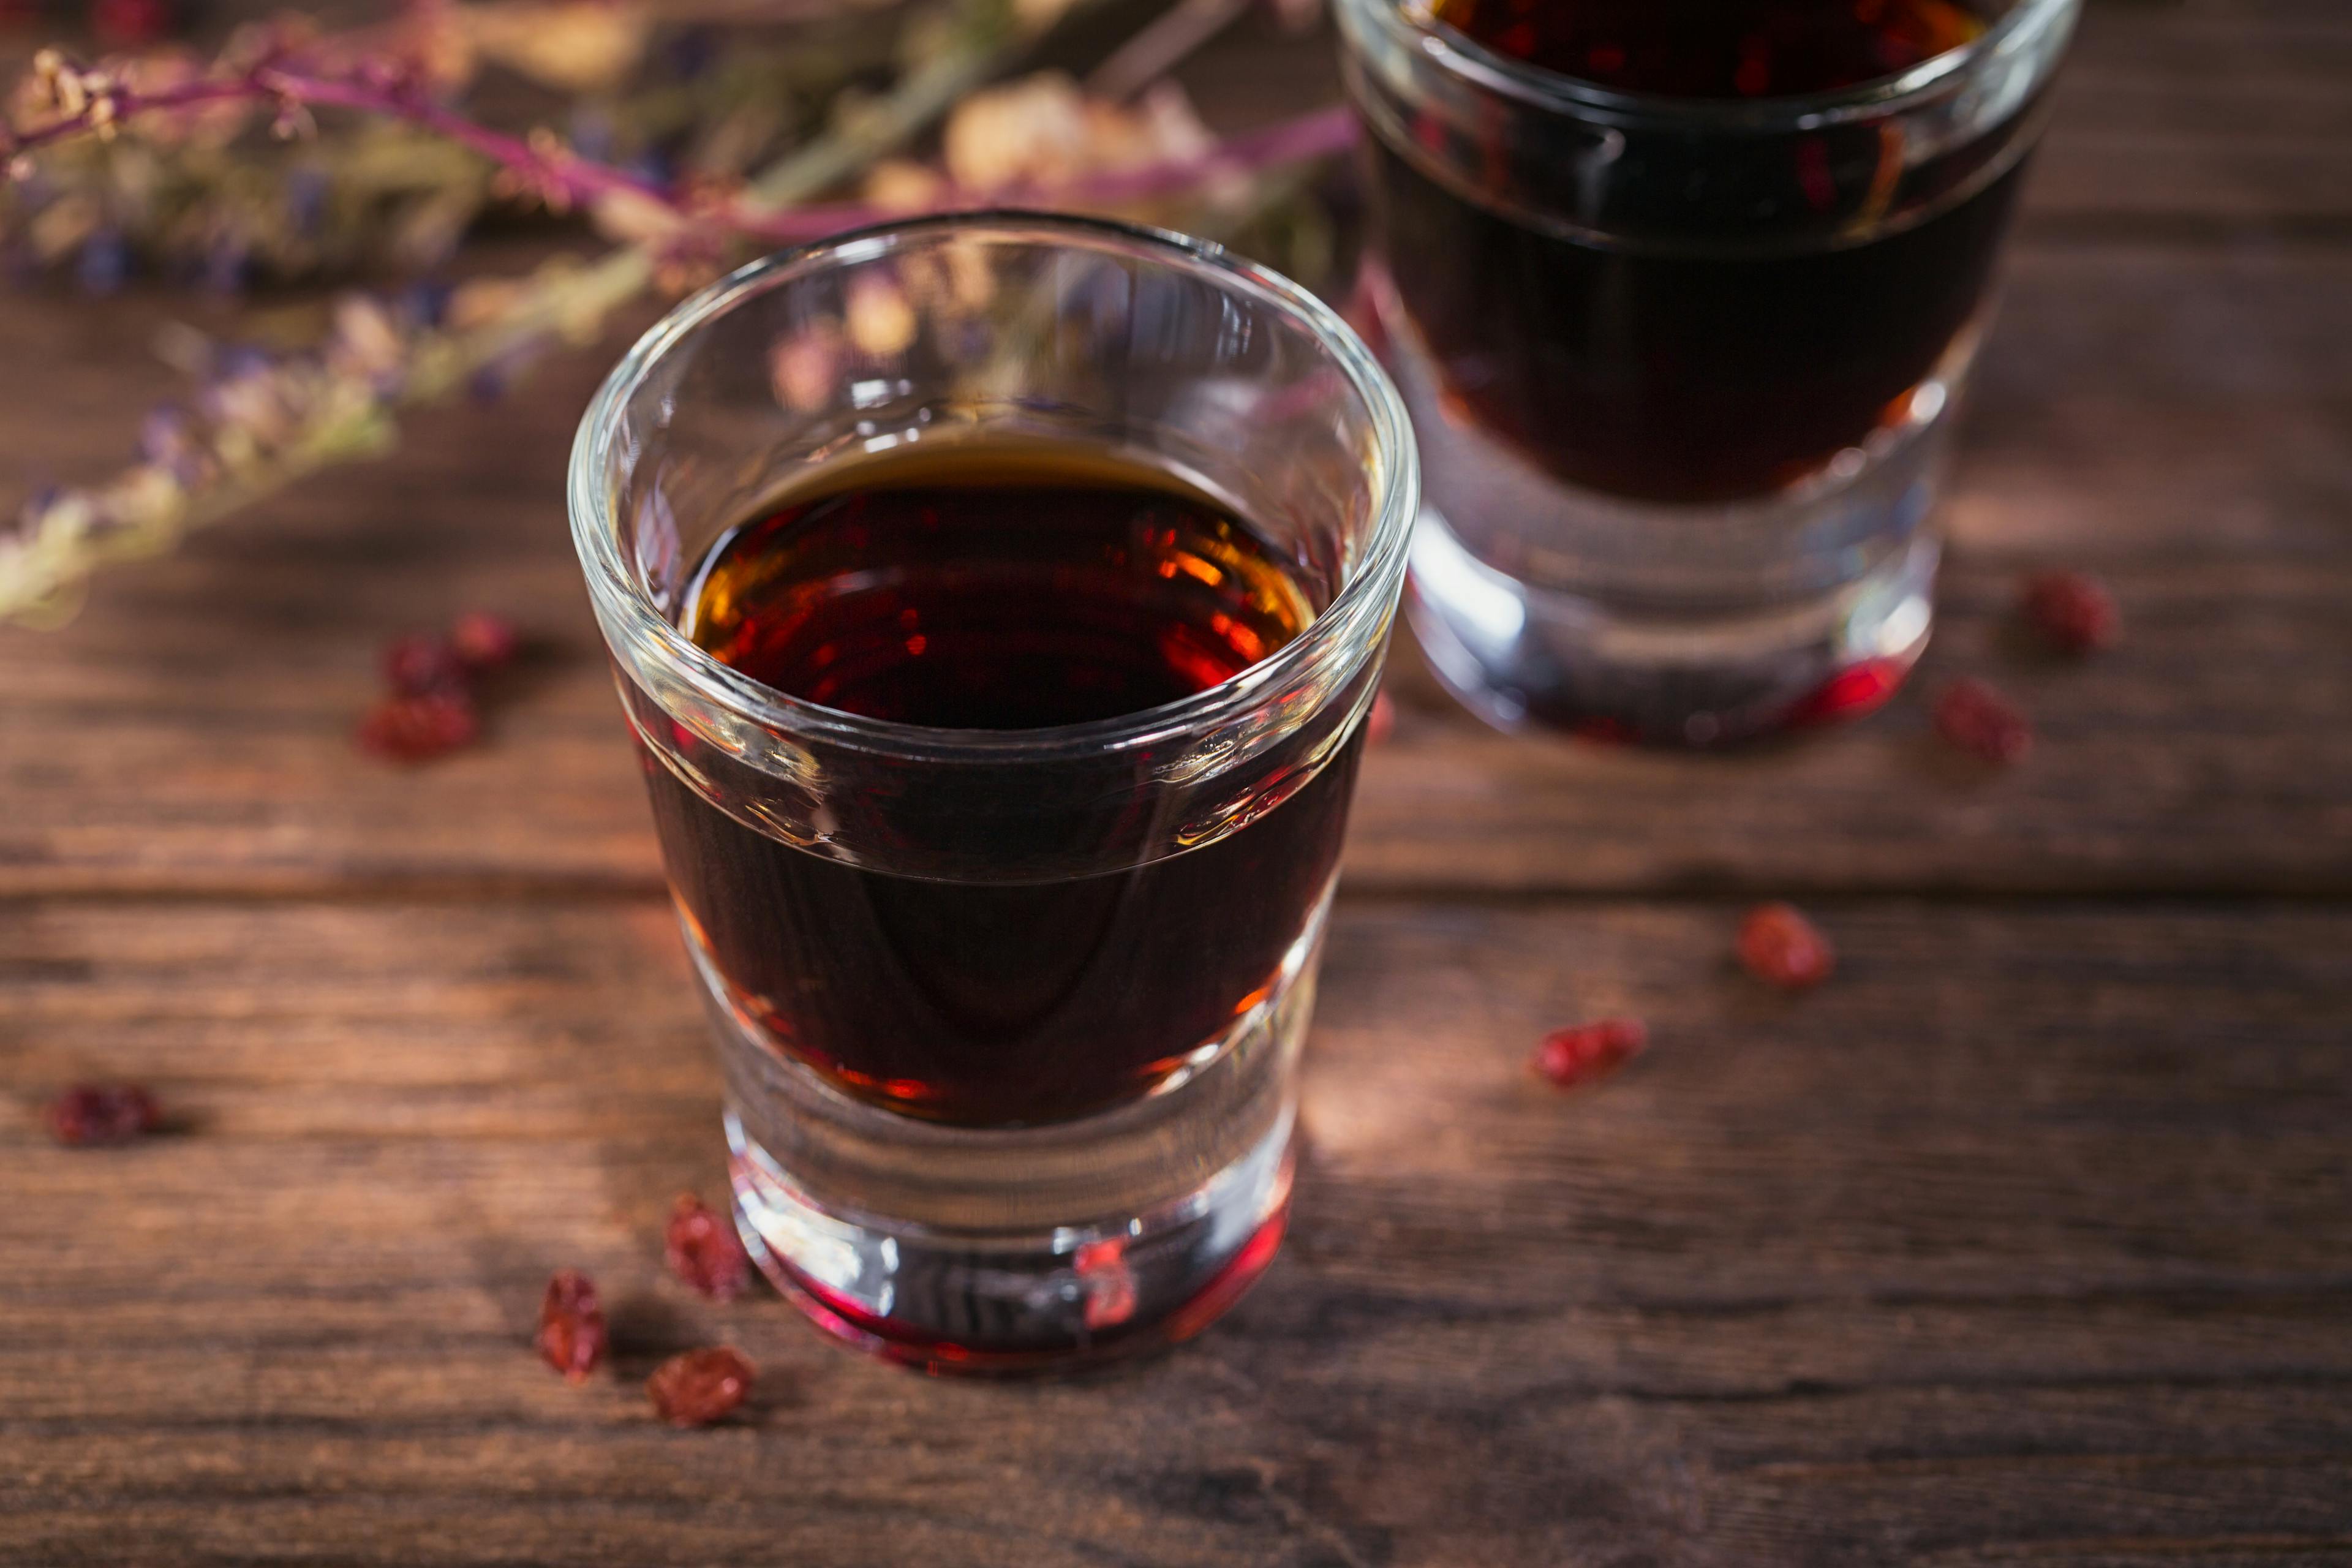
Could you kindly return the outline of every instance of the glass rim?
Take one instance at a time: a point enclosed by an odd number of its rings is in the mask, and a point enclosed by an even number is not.
[[[2018,0],[1977,37],[1894,75],[1826,91],[1755,99],[1705,99],[1621,90],[1526,64],[1487,47],[1445,22],[1408,15],[1424,0],[1339,0],[1340,9],[1368,16],[1396,45],[1424,55],[1441,68],[1506,96],[1567,114],[1604,117],[1660,129],[1803,129],[1909,108],[1986,57],[1999,53],[2080,4],[2080,0]]]
[[[1402,398],[1368,346],[1332,308],[1290,279],[1209,241],[1174,231],[1108,218],[1007,207],[919,216],[873,224],[757,258],[681,301],[645,331],[604,381],[582,417],[568,462],[566,493],[571,534],[608,637],[614,624],[707,700],[778,731],[894,755],[947,761],[1051,760],[1143,747],[1230,721],[1289,683],[1353,628],[1385,620],[1404,556],[1419,503],[1418,451]],[[1224,681],[1171,702],[1096,721],[1019,730],[958,729],[878,720],[809,701],[764,685],[713,658],[654,607],[619,547],[613,487],[606,482],[622,412],[658,363],[685,338],[788,276],[872,258],[940,231],[974,228],[1058,236],[1082,248],[1128,251],[1180,269],[1213,275],[1221,283],[1301,321],[1367,410],[1381,467],[1360,563],[1332,598],[1294,639]]]

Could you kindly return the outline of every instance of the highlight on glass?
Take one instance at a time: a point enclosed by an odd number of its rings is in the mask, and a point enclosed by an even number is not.
[[[570,476],[572,529],[639,752],[677,910],[727,1078],[726,1127],[740,1226],[764,1268],[824,1328],[867,1349],[937,1370],[1052,1367],[1187,1335],[1223,1311],[1273,1258],[1288,1211],[1296,1073],[1362,737],[1404,571],[1419,475],[1403,405],[1378,363],[1338,317],[1296,286],[1202,242],[1103,222],[1007,212],[908,221],[759,262],[678,307],[616,368],[583,422]]]

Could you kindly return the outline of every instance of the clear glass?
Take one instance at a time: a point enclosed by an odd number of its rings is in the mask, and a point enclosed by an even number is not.
[[[1024,214],[977,214],[891,225],[757,263],[688,300],[649,331],[608,379],[583,422],[569,476],[572,526],[656,805],[672,885],[720,1054],[739,1228],[768,1273],[822,1325],[859,1345],[940,1371],[1047,1367],[1185,1335],[1221,1312],[1274,1257],[1287,1210],[1295,1062],[1307,1021],[1357,751],[1402,580],[1418,493],[1417,458],[1400,397],[1365,346],[1334,314],[1294,285],[1201,241],[1110,224]],[[1175,702],[1099,722],[1024,731],[938,729],[881,721],[792,699],[710,658],[676,624],[693,573],[723,531],[819,477],[889,452],[961,445],[1073,447],[1145,462],[1223,501],[1318,585],[1325,606],[1300,636],[1232,679]],[[1139,999],[1079,1047],[1128,1060],[1159,990],[1248,931],[1265,972],[1204,1032],[1105,1099],[982,1125],[925,1119],[799,1040],[723,955],[781,953],[779,990],[803,985],[799,955],[857,946],[917,908],[926,940],[984,944],[1009,994],[1124,991]],[[1268,932],[1261,849],[1287,842],[1313,877]],[[909,1000],[903,1028],[919,1034],[932,1016]]]
[[[1347,81],[1365,125],[1379,263],[1367,269],[1383,357],[1401,384],[1422,440],[1427,505],[1413,547],[1408,612],[1436,671],[1472,709],[1504,727],[1539,722],[1608,739],[1700,745],[1865,712],[1896,689],[1928,637],[1938,545],[1930,517],[1959,394],[1990,313],[1995,260],[2079,0],[2013,0],[1971,42],[1897,76],[1829,94],[1744,100],[1662,98],[1596,87],[1500,56],[1400,0],[1339,0]]]

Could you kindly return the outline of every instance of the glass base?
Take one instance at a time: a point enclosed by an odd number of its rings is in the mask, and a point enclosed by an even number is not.
[[[1367,285],[1388,364],[1412,414],[1423,461],[1424,503],[1412,546],[1408,616],[1438,676],[1473,712],[1507,730],[1542,725],[1600,739],[1675,746],[1712,746],[1790,728],[1858,717],[1893,695],[1929,637],[1939,544],[1929,524],[1958,395],[1979,334],[1962,331],[1933,374],[1891,404],[1880,426],[1805,478],[1769,495],[1720,503],[1665,503],[1603,494],[1564,481],[1485,431],[1444,391],[1434,363],[1382,276],[1370,272]]]
[[[1880,706],[1899,689],[1928,641],[1939,546],[1932,533],[1916,532],[1904,551],[1856,582],[1804,602],[1753,611],[1674,613],[1617,605],[1517,581],[1471,556],[1441,515],[1425,507],[1415,535],[1407,615],[1429,663],[1444,685],[1472,712],[1507,732],[1544,726],[1601,741],[1703,747],[1858,718]]]
[[[1293,1166],[1288,1119],[1247,1155],[1196,1189],[1126,1223],[1015,1234],[941,1233],[828,1212],[792,1184],[730,1110],[726,1121],[739,1230],[761,1270],[820,1328],[857,1348],[928,1372],[996,1374],[1062,1371],[1178,1342],[1198,1332],[1231,1307],[1271,1264],[1286,1229]]]
[[[762,1269],[824,1329],[866,1351],[934,1372],[1031,1372],[1071,1367],[1183,1339],[1224,1312],[1275,1258],[1284,1232],[1291,1187],[1296,1063],[1309,1016],[1331,891],[1328,887],[1265,993],[1189,1068],[1139,1100],[1087,1117],[1031,1126],[971,1127],[928,1121],[853,1098],[784,1049],[730,993],[686,924],[729,1090],[726,1123],[738,1226]]]

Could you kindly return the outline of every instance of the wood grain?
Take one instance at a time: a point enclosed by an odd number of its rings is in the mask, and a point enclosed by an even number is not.
[[[1265,1286],[1220,1330],[1163,1361],[1069,1385],[930,1384],[838,1352],[772,1299],[710,1308],[661,1275],[658,1216],[677,1187],[717,1185],[716,1092],[667,910],[651,900],[446,903],[16,902],[0,913],[12,1006],[0,1025],[0,1094],[98,1070],[147,1078],[187,1123],[181,1134],[119,1154],[55,1151],[20,1117],[0,1123],[0,1257],[38,1261],[0,1275],[0,1556],[30,1562],[468,1563],[605,1561],[1409,1563],[1990,1562],[2101,1551],[2126,1563],[2328,1540],[2352,1480],[2352,1182],[2340,1137],[2352,1106],[2340,1021],[2352,1007],[2352,918],[2297,908],[1978,910],[1865,899],[1828,912],[1846,963],[1836,985],[1796,1002],[1761,993],[1727,964],[1730,906],[1343,900],[1307,1071],[1308,1164],[1293,1244]],[[751,1423],[708,1435],[658,1429],[632,1383],[659,1352],[709,1336],[742,1343],[769,1378]],[[573,1391],[538,1366],[526,1343],[538,1286],[555,1265],[590,1267],[619,1304],[620,1375]],[[1523,1074],[1534,1036],[1562,1019],[1621,1007],[1646,1014],[1660,1043],[1612,1084],[1562,1098]]]
[[[1973,400],[1959,482],[1945,510],[1955,551],[1924,689],[1963,671],[1988,675],[2026,701],[2043,731],[2032,763],[1995,779],[1952,767],[1927,737],[1921,695],[1861,729],[1803,747],[1723,760],[1628,755],[1491,735],[1408,668],[1399,739],[1367,767],[1350,859],[1360,886],[1630,891],[1648,888],[2305,892],[2352,889],[2352,626],[2342,615],[2352,563],[2352,252],[2208,250],[2130,244],[2023,251]],[[110,576],[80,622],[56,635],[0,630],[0,767],[12,807],[0,823],[0,891],[299,891],[442,879],[650,888],[656,874],[646,818],[561,514],[561,465],[596,365],[579,360],[499,405],[434,413],[394,460],[322,479],[165,560]],[[347,745],[383,639],[477,604],[518,615],[554,645],[498,705],[488,748],[415,774],[383,770]],[[2012,625],[2017,573],[2063,560],[2105,574],[2129,623],[2124,647],[2084,665],[2037,657]],[[119,355],[141,337],[134,316],[17,312],[0,319],[8,353],[80,363],[86,342]],[[58,404],[59,447],[120,416],[121,360],[107,376],[78,369]],[[0,390],[31,421],[34,389]]]
[[[2342,615],[2352,563],[2352,16],[2325,0],[2135,5],[2091,5],[2010,268],[2004,318],[1979,368],[1958,479],[1944,509],[1955,552],[1924,688],[1960,672],[1988,674],[2026,700],[2044,734],[2033,764],[1995,780],[1954,770],[1927,739],[1920,693],[1864,729],[1800,750],[1717,761],[1630,756],[1493,736],[1456,711],[1406,659],[1400,740],[1368,767],[1349,858],[1360,888],[1634,892],[1647,888],[2290,894],[2352,891],[2352,630]],[[83,621],[56,636],[0,629],[0,892],[301,892],[431,883],[651,888],[656,866],[561,516],[561,470],[573,424],[610,349],[557,362],[522,396],[426,415],[395,458],[326,476],[164,561],[110,575]],[[343,744],[384,638],[474,604],[513,612],[547,636],[550,652],[499,708],[490,748],[413,778],[371,766]],[[144,362],[155,327],[184,307],[151,301],[0,313],[0,354],[45,372],[0,384],[8,449],[62,477],[104,471],[163,376]],[[2032,658],[2011,623],[2016,573],[2058,560],[2106,574],[2131,626],[2124,649],[2083,668]],[[1328,39],[1244,28],[1194,65],[1193,85],[1223,119],[1238,121],[1330,87]]]
[[[552,363],[518,395],[425,415],[392,460],[329,475],[159,561],[110,574],[64,632],[0,631],[0,1564],[614,1565],[1474,1568],[2273,1568],[2352,1560],[2352,14],[2337,0],[2090,0],[1967,415],[1940,631],[1916,691],[1850,732],[1726,758],[1659,757],[1494,735],[1463,717],[1401,648],[1396,737],[1368,760],[1306,1075],[1307,1161],[1286,1254],[1234,1316],[1176,1354],[1067,1384],[928,1383],[838,1352],[772,1297],[715,1309],[666,1277],[656,1232],[675,1192],[719,1188],[717,1087],[561,510],[560,470],[578,411],[618,342]],[[119,464],[142,409],[173,391],[147,348],[163,321],[213,307],[142,299],[2,301],[1,462],[78,479]],[[369,764],[346,743],[384,638],[478,604],[521,617],[543,645],[495,702],[488,746],[415,774]],[[1250,20],[1189,68],[1212,117],[1242,125],[1334,91],[1329,41]],[[2036,654],[2012,621],[2016,574],[2053,561],[2098,570],[2124,603],[2124,646],[2079,665]],[[692,1435],[655,1424],[635,1384],[662,1352],[723,1337],[765,1371],[748,1420]],[[1962,768],[1927,736],[1923,692],[1958,673],[1986,674],[2028,703],[2041,733],[2031,761],[1997,776]],[[1801,895],[1840,944],[1838,978],[1801,999],[1760,991],[1727,956],[1747,897]],[[171,1136],[110,1153],[51,1148],[34,1112],[56,1085],[94,1076],[151,1082],[174,1114]],[[567,1389],[528,1350],[538,1289],[556,1266],[590,1268],[615,1306],[614,1374]],[[1560,1098],[1522,1071],[1543,1030],[1611,1011],[1647,1017],[1655,1048],[1598,1091]]]

